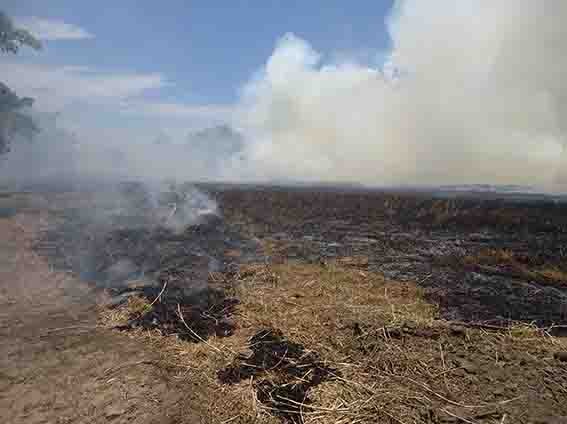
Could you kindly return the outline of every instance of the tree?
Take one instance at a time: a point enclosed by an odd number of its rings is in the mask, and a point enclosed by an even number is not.
[[[0,155],[9,152],[10,142],[17,133],[29,139],[40,130],[30,117],[21,111],[27,108],[32,107],[33,99],[26,97],[20,98],[6,85],[0,82]],[[0,11],[0,52],[8,54],[16,54],[22,46],[27,46],[37,50],[41,48],[41,43],[30,33],[26,30],[15,27],[12,20],[4,12]]]
[[[20,47],[27,46],[37,50],[41,48],[41,43],[31,33],[26,30],[15,27],[12,21],[4,12],[0,11],[0,51],[7,53],[17,53]]]

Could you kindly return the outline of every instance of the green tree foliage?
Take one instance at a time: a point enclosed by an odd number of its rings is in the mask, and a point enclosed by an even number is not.
[[[33,99],[26,97],[20,98],[6,85],[0,82],[0,154],[4,154],[10,150],[10,141],[18,134],[28,138],[32,137],[39,130],[31,118],[22,111],[26,108],[31,107],[33,103]],[[41,48],[41,42],[26,30],[15,27],[12,20],[4,12],[0,11],[0,53],[15,54],[19,51],[20,47],[27,46],[37,50]]]
[[[17,53],[20,47],[27,46],[37,50],[41,48],[41,43],[30,33],[26,30],[15,27],[12,20],[4,12],[0,11],[0,51],[7,53]]]

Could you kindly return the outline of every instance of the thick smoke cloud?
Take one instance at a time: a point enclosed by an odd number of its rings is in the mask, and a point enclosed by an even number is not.
[[[96,181],[112,183],[127,180],[158,182],[166,180],[185,181],[197,181],[218,180],[226,162],[241,149],[243,142],[238,133],[226,126],[210,127],[200,131],[186,130],[186,134],[174,139],[156,129],[154,137],[150,134],[143,140],[137,139],[127,128],[101,129],[90,131],[80,127],[76,133],[66,125],[64,117],[54,113],[39,112],[30,107],[24,112],[41,130],[29,138],[17,135],[13,139],[11,152],[0,156],[0,181],[6,184],[24,184],[49,181],[67,183]]]
[[[376,57],[388,57],[372,66],[352,60],[330,61],[307,42],[291,34],[281,38],[265,64],[243,88],[231,125],[241,133],[225,126],[177,138],[158,137],[161,128],[155,128],[156,142],[133,136],[129,122],[116,119],[114,129],[99,128],[95,131],[84,130],[78,122],[75,136],[51,116],[34,116],[42,130],[32,142],[13,143],[13,151],[0,162],[0,180],[58,177],[69,180],[91,179],[160,181],[164,180],[301,181],[363,183],[383,186],[405,184],[515,184],[567,191],[567,85],[564,80],[567,70],[567,2],[523,0],[409,0],[397,2],[386,22],[392,40],[391,52],[376,51]]]
[[[250,141],[245,152],[246,166],[239,168],[238,176],[254,179],[290,179],[361,182],[380,185],[403,184],[456,184],[467,183],[528,184],[550,189],[567,176],[567,154],[561,159],[567,129],[567,32],[567,2],[520,0],[442,0],[436,1],[409,0],[397,2],[387,22],[393,45],[388,63],[373,68],[353,62],[329,63],[306,41],[290,34],[281,39],[262,70],[244,89],[236,120]]]

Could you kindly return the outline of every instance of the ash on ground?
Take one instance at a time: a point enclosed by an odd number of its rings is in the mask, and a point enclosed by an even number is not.
[[[76,273],[83,279],[106,291],[111,296],[107,306],[117,306],[136,295],[152,300],[159,296],[161,301],[155,304],[152,312],[130,322],[130,326],[158,327],[166,332],[179,334],[183,338],[197,340],[205,338],[212,334],[227,335],[231,333],[231,311],[236,301],[225,295],[221,288],[210,286],[210,274],[226,272],[235,266],[235,260],[242,262],[262,260],[257,242],[247,239],[226,225],[212,198],[192,185],[148,185],[140,183],[123,183],[117,189],[88,194],[78,193],[64,197],[54,204],[51,211],[51,223],[36,246],[37,251],[48,257],[52,266]],[[178,310],[191,324],[192,334],[181,321]]]

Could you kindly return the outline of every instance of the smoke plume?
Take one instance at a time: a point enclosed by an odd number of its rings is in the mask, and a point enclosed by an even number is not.
[[[563,79],[567,72],[567,3],[558,1],[506,0],[442,0],[438,1],[409,0],[397,2],[387,22],[393,45],[387,61],[372,67],[355,61],[329,62],[306,41],[289,34],[280,39],[264,67],[244,88],[236,119],[249,141],[245,152],[246,166],[239,166],[238,176],[245,178],[361,182],[379,185],[468,183],[521,184],[550,188],[566,176],[567,154],[562,155],[567,129],[567,85]]]
[[[391,37],[391,50],[377,52],[375,65],[346,59],[343,53],[340,61],[327,58],[306,41],[290,33],[280,39],[265,64],[243,88],[234,115],[231,128],[226,125],[171,141],[155,127],[156,142],[131,135],[129,123],[116,121],[114,130],[93,124],[97,131],[80,130],[77,135],[62,129],[52,117],[35,117],[42,130],[34,143],[13,143],[13,150],[0,165],[1,180],[56,177],[75,181],[80,178],[158,180],[169,178],[177,180],[295,181],[361,183],[383,186],[405,184],[514,184],[566,191],[567,180],[567,85],[562,78],[567,74],[567,2],[523,0],[399,0],[385,21]]]

